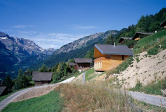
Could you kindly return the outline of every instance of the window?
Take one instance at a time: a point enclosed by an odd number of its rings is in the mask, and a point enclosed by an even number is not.
[[[122,60],[124,60],[124,55],[122,55]]]

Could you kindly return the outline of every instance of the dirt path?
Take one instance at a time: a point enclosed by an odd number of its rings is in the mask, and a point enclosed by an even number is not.
[[[128,93],[132,95],[131,96],[135,99],[148,103],[154,105],[164,107],[166,108],[166,97],[156,96],[142,93],[129,91]]]

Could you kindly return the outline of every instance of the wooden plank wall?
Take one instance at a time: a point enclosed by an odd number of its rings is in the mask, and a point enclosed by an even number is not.
[[[102,54],[95,46],[94,51],[94,58],[104,57],[108,57],[108,54]]]
[[[103,60],[102,63],[103,67],[102,65],[102,70],[105,71],[112,69],[116,67],[124,61],[122,60],[114,60],[110,59],[109,61],[107,60]]]
[[[110,58],[101,57],[94,60],[94,69],[98,71],[106,71],[112,69],[116,67],[129,57],[129,56],[124,55],[126,56],[124,56],[124,60],[122,60],[122,55],[111,55]]]

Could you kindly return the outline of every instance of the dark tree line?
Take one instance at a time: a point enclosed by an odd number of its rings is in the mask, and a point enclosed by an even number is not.
[[[64,79],[68,76],[74,74],[72,73],[76,73],[75,72],[74,68],[69,66],[68,63],[67,61],[67,63],[63,62],[61,63],[60,61],[59,64],[55,64],[53,67],[49,68],[44,64],[43,64],[41,68],[38,69],[39,72],[53,72],[53,76],[52,79],[53,79],[52,83],[55,83],[60,81]]]
[[[18,74],[17,78],[12,80],[10,76],[8,75],[6,76],[2,82],[2,86],[6,86],[6,94],[11,92],[15,90],[22,89],[20,88],[25,88],[32,85],[30,83],[32,76],[32,71],[29,70],[29,69],[23,73],[22,69],[20,69],[18,73]]]

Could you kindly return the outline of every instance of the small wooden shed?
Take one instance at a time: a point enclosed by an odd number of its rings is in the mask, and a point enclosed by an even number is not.
[[[162,27],[166,28],[166,20],[165,20],[159,25]]]
[[[96,43],[94,50],[94,58],[97,58],[94,61],[94,67],[95,71],[106,71],[116,67],[129,57],[129,56],[133,55],[133,52],[125,45],[97,45]]]
[[[74,67],[74,70],[77,70],[77,66],[74,62],[70,62],[69,65],[70,67]]]
[[[49,72],[40,72],[36,71],[32,73],[33,77],[32,76],[32,81],[34,81],[36,86],[50,83],[52,81],[52,77],[53,73]]]
[[[92,64],[92,59],[90,58],[86,59],[88,58],[74,58],[75,68],[74,66],[75,70],[82,70],[80,71],[85,70],[89,68],[90,68],[91,62]]]
[[[118,43],[123,44],[125,40],[132,40],[132,38],[130,37],[121,37]]]
[[[144,36],[155,34],[153,33],[148,33],[139,32],[135,33],[135,34],[132,39],[133,40],[139,41],[138,40],[140,39],[146,37]]]

